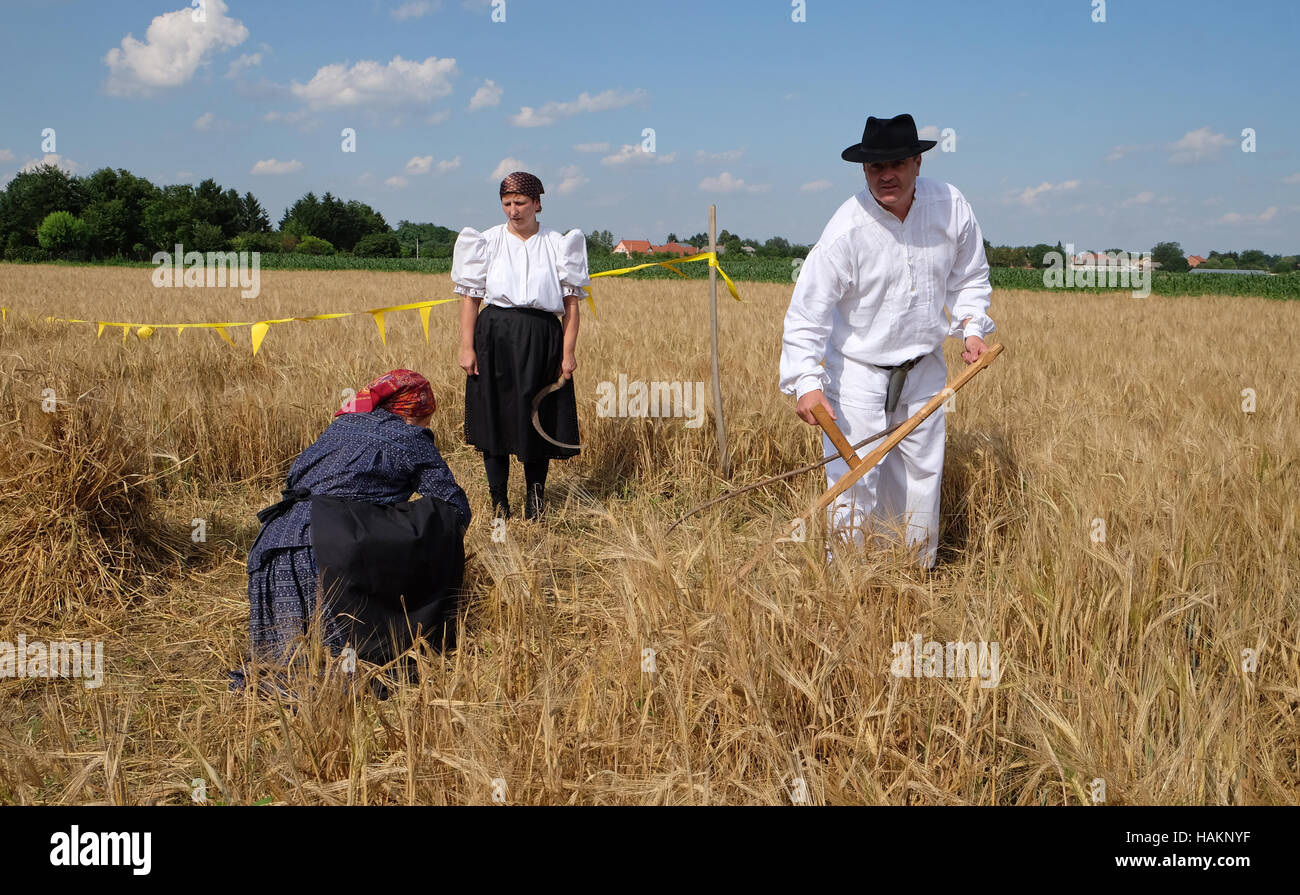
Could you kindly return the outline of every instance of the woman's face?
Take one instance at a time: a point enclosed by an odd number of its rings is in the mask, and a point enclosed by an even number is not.
[[[503,211],[513,227],[517,230],[529,230],[536,224],[536,216],[541,210],[541,204],[539,199],[534,199],[520,194],[510,193],[501,198]]]

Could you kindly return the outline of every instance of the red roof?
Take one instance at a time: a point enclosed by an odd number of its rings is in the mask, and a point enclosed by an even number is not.
[[[615,249],[622,248],[629,252],[648,253],[654,251],[649,240],[625,240],[619,242]]]
[[[652,247],[652,250],[657,253],[669,253],[677,255],[689,255],[697,253],[695,248],[689,245],[682,244],[678,242],[665,243],[667,244]]]
[[[1191,267],[1195,267],[1205,262],[1207,258],[1197,255],[1191,255],[1186,259]]]

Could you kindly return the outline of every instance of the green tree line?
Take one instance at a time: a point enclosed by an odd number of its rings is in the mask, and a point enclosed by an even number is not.
[[[159,186],[124,169],[102,168],[83,178],[48,164],[17,174],[0,193],[0,241],[4,259],[16,261],[121,259],[147,261],[156,251],[171,251],[178,242],[188,251],[256,251],[327,255],[339,252],[365,257],[406,257],[414,254],[415,237],[424,233],[433,248],[454,243],[455,232],[432,225],[414,225],[404,221],[395,232],[378,212],[363,202],[309,192],[286,209],[275,229],[265,208],[253,194],[223,188],[209,177],[196,186],[187,184]]]

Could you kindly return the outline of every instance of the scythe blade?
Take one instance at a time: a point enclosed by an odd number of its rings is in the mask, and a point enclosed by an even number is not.
[[[533,426],[541,437],[553,445],[566,449],[580,450],[584,447],[580,444],[571,444],[559,441],[546,432],[542,427],[539,417],[539,408],[541,403],[546,397],[564,387],[568,381],[568,377],[562,375],[555,382],[538,391],[532,400],[532,412],[531,417]]]

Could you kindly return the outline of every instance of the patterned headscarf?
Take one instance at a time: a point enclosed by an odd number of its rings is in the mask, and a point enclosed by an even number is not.
[[[533,199],[539,199],[544,192],[543,186],[540,180],[533,175],[525,172],[515,172],[506,176],[502,181],[500,187],[500,197],[509,194],[520,194]]]
[[[363,387],[355,398],[334,414],[335,418],[346,413],[364,413],[380,408],[406,418],[419,419],[435,411],[436,401],[429,383],[421,374],[405,369],[397,369],[384,374]]]

